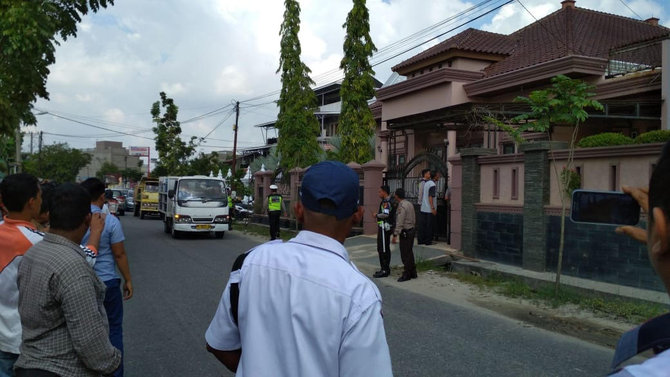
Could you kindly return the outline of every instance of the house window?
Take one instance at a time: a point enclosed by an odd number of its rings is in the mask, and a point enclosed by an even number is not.
[[[617,191],[619,184],[618,186],[619,180],[619,172],[618,165],[614,164],[610,166],[610,185],[609,189],[612,191]]]
[[[498,170],[497,168],[493,170],[493,199],[498,199],[499,197],[499,189],[500,181],[499,168]]]
[[[502,150],[503,154],[514,154],[515,152],[515,147],[514,143],[503,143],[502,147],[503,151]]]
[[[513,168],[511,174],[512,172],[511,186],[512,184],[511,191],[511,199],[514,200],[518,200],[518,186],[519,188],[518,179],[518,168]]]

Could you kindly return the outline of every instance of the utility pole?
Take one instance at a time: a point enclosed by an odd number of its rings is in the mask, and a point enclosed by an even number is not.
[[[239,101],[237,101],[235,106],[236,114],[235,122],[234,127],[234,138],[233,151],[232,170],[233,178],[235,174],[236,162],[236,156],[237,136],[238,130],[239,112],[240,108],[239,107]]]
[[[33,152],[33,139],[34,133],[32,132],[30,132],[30,153],[32,156]]]
[[[16,165],[16,173],[20,173],[22,170],[21,150],[22,144],[22,140],[20,128],[21,127],[17,127],[15,131],[15,137],[16,155],[15,159]]]
[[[41,164],[42,159],[41,150],[42,152],[43,136],[43,132],[41,131],[39,132],[38,143],[38,170],[41,176],[42,174],[42,162]]]

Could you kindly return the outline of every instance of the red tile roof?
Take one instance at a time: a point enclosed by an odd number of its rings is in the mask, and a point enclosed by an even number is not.
[[[515,47],[512,53],[504,60],[493,64],[485,69],[486,76],[492,76],[549,61],[568,55],[576,55],[603,58],[607,59],[611,49],[664,36],[670,35],[670,29],[660,26],[655,26],[643,21],[586,9],[569,7],[557,11],[532,24],[509,35],[515,41]]]
[[[494,54],[506,56],[503,60],[490,65],[484,72],[489,77],[546,62],[570,55],[607,58],[611,49],[635,43],[670,35],[670,29],[641,21],[611,14],[575,7],[565,7],[509,35],[504,35],[473,29],[468,29],[409,59],[393,67],[393,71],[397,71],[451,50],[456,50]]]
[[[499,55],[509,55],[512,51],[514,46],[513,41],[507,35],[499,34],[470,28],[448,39],[425,51],[408,59],[393,67],[392,70],[396,71],[417,63],[431,58],[450,50],[459,50],[463,51],[487,53]]]

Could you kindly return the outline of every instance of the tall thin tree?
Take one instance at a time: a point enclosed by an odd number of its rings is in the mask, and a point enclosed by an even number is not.
[[[369,139],[373,136],[376,125],[373,115],[368,106],[368,102],[375,94],[373,70],[368,60],[376,50],[370,36],[369,14],[365,0],[354,0],[352,9],[348,14],[346,22],[343,26],[346,30],[344,45],[344,56],[340,65],[345,75],[340,92],[342,107],[337,131],[341,139],[340,158],[345,162],[354,161],[358,163],[365,163],[373,157],[369,144]]]
[[[287,170],[296,167],[306,167],[316,162],[319,151],[317,139],[319,131],[319,124],[314,114],[317,102],[316,97],[310,86],[314,84],[309,76],[310,70],[300,59],[301,47],[298,35],[300,28],[300,6],[296,0],[285,0],[285,7],[284,18],[280,30],[281,41],[280,62],[277,72],[281,72],[282,87],[278,103],[279,111],[276,126],[279,131],[278,148],[281,157],[280,166]]]
[[[196,137],[192,137],[188,143],[184,142],[180,137],[182,132],[179,121],[177,121],[178,107],[172,98],[167,97],[164,92],[160,92],[160,100],[153,103],[151,110],[151,114],[156,125],[153,129],[155,135],[156,147],[159,157],[159,163],[154,172],[155,174],[178,175],[184,175],[188,173],[189,165],[189,160],[195,152],[196,145],[195,143]],[[161,117],[160,113],[161,107],[165,109],[165,113]]]

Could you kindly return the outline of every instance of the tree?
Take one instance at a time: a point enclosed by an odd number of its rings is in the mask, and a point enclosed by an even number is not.
[[[113,4],[113,0],[52,0],[48,1],[0,1],[0,135],[12,135],[21,122],[34,125],[36,121],[31,111],[33,102],[39,97],[49,99],[49,94],[46,89],[46,82],[49,71],[48,66],[55,62],[55,46],[59,44],[57,36],[65,40],[69,37],[76,37],[77,23],[81,21],[81,17],[90,11],[96,12],[102,7]]]
[[[142,177],[142,172],[136,169],[130,168],[126,168],[119,171],[121,175],[125,181],[130,181],[139,182]]]
[[[278,150],[282,157],[280,164],[287,171],[295,167],[305,167],[317,162],[317,156],[320,151],[317,140],[319,132],[319,125],[314,113],[317,103],[316,97],[310,86],[314,84],[309,76],[310,70],[300,59],[301,48],[298,36],[300,24],[299,16],[301,8],[296,0],[285,0],[285,7],[284,18],[280,30],[281,41],[280,64],[277,72],[281,72],[282,87],[278,103],[279,111],[276,126],[279,131]]]
[[[117,166],[110,162],[107,162],[107,161],[102,164],[100,168],[96,173],[96,177],[104,181],[104,177],[108,175],[120,175],[120,170]]]
[[[156,125],[153,129],[155,135],[156,147],[159,157],[159,161],[158,165],[154,171],[154,174],[171,175],[187,175],[189,167],[188,161],[195,152],[196,145],[195,141],[197,137],[192,137],[188,143],[184,142],[180,137],[181,133],[181,129],[180,124],[177,120],[178,108],[174,103],[173,99],[167,97],[165,93],[161,91],[160,96],[160,101],[156,101],[153,105],[151,110],[151,114]],[[162,117],[160,115],[161,106],[165,111]]]
[[[344,162],[354,161],[361,164],[370,160],[374,155],[370,150],[368,141],[374,134],[376,123],[368,104],[368,100],[372,98],[375,93],[373,76],[374,72],[368,60],[376,50],[370,36],[369,14],[365,0],[354,0],[353,8],[349,13],[345,24],[346,34],[344,45],[344,56],[340,64],[345,76],[341,87],[340,94],[342,105],[337,132],[341,139],[340,159]]]
[[[525,131],[547,132],[551,138],[552,126],[572,126],[573,130],[569,144],[569,155],[564,169],[568,172],[572,170],[575,144],[580,123],[584,122],[589,117],[586,108],[603,110],[603,106],[597,101],[590,99],[595,95],[590,91],[594,88],[580,80],[572,79],[562,74],[551,79],[552,85],[546,89],[533,91],[528,97],[517,97],[515,101],[524,103],[530,106],[531,110],[512,119],[512,121],[520,125],[513,132],[515,139]],[[565,211],[567,206],[569,187],[572,176],[571,174],[559,173],[558,169],[554,163],[554,171],[561,193],[561,223],[559,248],[555,286],[555,292],[559,291],[564,246],[565,224]]]
[[[10,161],[13,161],[15,158],[15,137],[0,134],[0,174],[6,175],[10,173]]]
[[[24,171],[37,177],[61,183],[75,181],[78,173],[81,169],[90,163],[91,159],[90,155],[77,149],[70,148],[67,143],[60,143],[43,147],[41,152],[30,156],[24,163]]]
[[[189,175],[208,175],[211,173],[217,175],[222,166],[221,166],[218,153],[214,152],[207,154],[200,152],[199,155],[190,161],[189,162]]]

